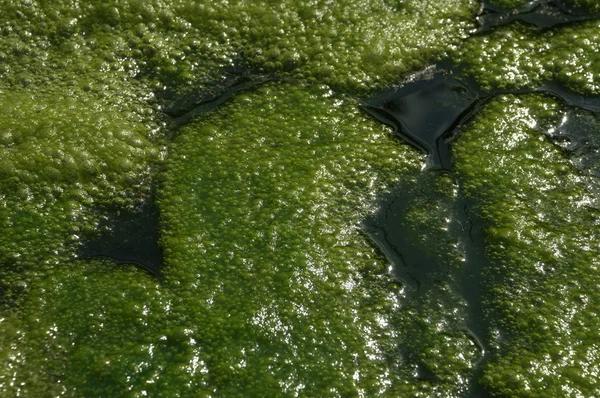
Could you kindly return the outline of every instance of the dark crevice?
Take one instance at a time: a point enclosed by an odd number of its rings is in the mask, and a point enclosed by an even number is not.
[[[163,109],[164,114],[170,118],[172,128],[177,128],[187,123],[195,117],[213,110],[223,104],[234,95],[239,92],[247,90],[276,79],[274,76],[248,73],[240,73],[242,74],[230,75],[225,79],[200,90],[192,91],[176,97],[174,93],[164,93],[162,98],[165,102]]]
[[[600,13],[592,13],[588,10],[571,7],[566,5],[565,2],[548,0],[535,0],[522,7],[514,8],[504,8],[495,6],[488,1],[483,1],[482,7],[478,19],[480,26],[477,32],[480,33],[487,32],[497,27],[509,24],[518,21],[542,29],[547,29],[561,25],[594,20],[600,18]]]
[[[114,208],[103,208],[98,211],[103,215],[95,235],[85,240],[79,250],[78,258],[108,258],[121,263],[133,264],[147,271],[154,276],[161,279],[162,250],[158,242],[159,236],[159,214],[157,206],[151,199],[147,199],[135,207],[130,209]]]

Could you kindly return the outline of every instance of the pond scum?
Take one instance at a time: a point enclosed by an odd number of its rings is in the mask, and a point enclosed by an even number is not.
[[[550,83],[590,98],[600,93],[600,9],[595,1],[475,1],[467,0],[219,1],[163,0],[60,1],[0,0],[0,395],[29,397],[376,396],[409,397],[591,397],[600,395],[600,299],[599,180],[600,117],[592,110],[534,90]],[[505,91],[482,104],[474,116],[451,132],[452,171],[435,175],[426,188],[420,185],[430,164],[422,152],[394,136],[392,129],[364,111],[360,99],[428,76],[420,72],[442,60],[487,92]],[[148,222],[149,237],[158,234],[160,270],[117,254],[85,255],[85,248],[96,239],[128,240],[126,233],[106,238],[122,213],[145,220],[144,209],[157,207],[160,220]],[[389,252],[365,226],[365,220],[382,212],[382,199],[397,189],[405,191],[401,204],[404,235],[394,248],[411,248],[420,254]],[[493,18],[494,27],[480,29],[489,13],[527,13],[540,7],[564,14],[554,26],[537,26],[522,18]],[[417,272],[419,281],[403,281],[398,259],[402,256],[436,262],[430,273]],[[474,257],[465,227],[477,224],[469,239],[481,242],[481,253]],[[468,219],[456,215],[461,204],[470,203]],[[477,300],[472,300],[469,282],[478,286]],[[480,327],[473,328],[474,313],[481,317]]]

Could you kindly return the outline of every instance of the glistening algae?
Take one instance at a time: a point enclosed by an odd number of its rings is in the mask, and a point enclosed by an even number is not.
[[[491,360],[484,365],[482,384],[499,396],[597,396],[599,381],[597,332],[600,325],[595,314],[599,301],[596,287],[600,277],[597,267],[600,260],[600,248],[594,232],[598,225],[597,180],[581,176],[559,148],[547,140],[544,133],[559,125],[565,111],[557,102],[541,96],[504,96],[490,103],[470,126],[462,133],[455,146],[456,166],[467,194],[478,198],[480,215],[490,224],[485,230],[487,255],[491,262],[487,270],[490,300],[494,309],[489,315],[495,325],[490,336],[497,349]]]
[[[377,193],[397,180],[399,175],[419,170],[418,154],[394,142],[388,131],[362,115],[352,99],[333,95],[327,87],[302,89],[289,85],[269,85],[252,94],[237,97],[235,103],[188,126],[177,138],[167,164],[161,201],[165,225],[164,247],[167,264],[165,276],[176,292],[172,308],[197,309],[184,315],[201,352],[211,352],[207,376],[216,381],[219,394],[265,396],[276,393],[326,396],[430,393],[439,389],[448,393],[460,391],[460,377],[447,375],[439,380],[412,382],[414,368],[397,356],[398,339],[405,339],[407,329],[433,346],[435,337],[444,338],[436,329],[415,329],[413,311],[401,307],[403,291],[360,231],[358,221],[372,210]],[[459,334],[450,338],[449,352],[459,352],[471,342]],[[451,368],[453,373],[468,375],[470,359],[464,358]]]
[[[65,384],[53,384],[50,392],[86,396],[113,395],[125,390],[134,394],[193,395],[197,393],[235,395],[301,394],[327,396],[347,394],[423,394],[460,392],[478,355],[476,351],[448,368],[444,358],[475,347],[469,337],[453,326],[449,314],[402,309],[403,288],[388,273],[383,260],[360,231],[359,220],[372,210],[378,193],[397,181],[400,175],[419,172],[420,154],[393,140],[389,130],[363,116],[354,99],[335,95],[327,87],[307,89],[291,85],[270,84],[252,93],[237,96],[230,104],[189,124],[176,138],[161,178],[160,206],[163,218],[165,265],[162,285],[137,271],[103,261],[79,261],[54,269],[51,276],[35,282],[19,315],[7,315],[3,323],[7,347],[2,387],[7,394],[38,394],[47,390],[55,376]],[[397,356],[398,341],[417,335],[431,349],[441,343],[447,350],[444,355],[423,357],[416,349],[407,362]],[[424,364],[424,371],[436,373],[435,380],[414,380],[411,362]],[[439,316],[451,324],[442,333],[424,320]],[[415,330],[414,317],[425,317]]]
[[[418,0],[401,1],[359,0],[306,2],[290,0],[274,3],[270,1],[144,1],[130,0],[96,1],[74,4],[68,0],[51,3],[7,0],[0,3],[3,12],[0,21],[4,39],[0,47],[0,58],[5,63],[0,71],[4,79],[12,84],[33,84],[33,88],[49,83],[61,85],[70,80],[80,83],[84,75],[97,74],[97,81],[85,82],[96,88],[112,76],[128,81],[140,80],[160,94],[165,87],[187,92],[190,88],[203,89],[227,75],[223,69],[245,65],[268,73],[282,73],[303,79],[330,84],[340,89],[371,91],[393,82],[402,74],[422,67],[458,45],[473,26],[477,3],[473,0],[454,0],[441,3]],[[117,80],[112,82],[118,87],[122,84]]]
[[[598,21],[589,21],[540,31],[535,28],[515,23],[495,29],[490,34],[472,36],[459,48],[456,61],[464,64],[466,70],[486,91],[498,88],[508,89],[527,88],[535,88],[548,81],[558,82],[573,90],[587,94],[600,94],[599,53],[598,48],[600,29]]]
[[[33,278],[42,278],[53,269],[67,265],[82,237],[96,229],[101,215],[95,209],[96,204],[110,204],[121,207],[131,206],[149,193],[149,181],[160,156],[158,145],[152,141],[146,125],[122,112],[120,108],[98,102],[94,96],[81,91],[61,99],[42,92],[35,94],[0,89],[0,99],[3,105],[0,111],[1,134],[0,155],[2,161],[0,167],[0,259],[2,263],[2,302],[9,306],[22,298]]]
[[[0,0],[0,188],[1,241],[0,390],[4,396],[385,396],[455,397],[485,393],[495,396],[597,396],[596,264],[597,154],[587,149],[596,145],[597,115],[546,96],[503,96],[486,104],[476,118],[442,137],[459,137],[452,144],[456,173],[422,174],[424,156],[392,137],[391,130],[369,117],[351,95],[366,95],[411,78],[408,74],[448,55],[487,91],[498,88],[521,91],[556,85],[587,94],[598,93],[597,22],[576,23],[547,29],[510,21],[488,32],[476,32],[477,1],[380,0],[249,2],[136,1],[45,2]],[[165,256],[160,279],[135,267],[106,259],[77,258],[82,240],[96,235],[112,212],[125,214],[154,201],[160,213],[159,240]],[[398,202],[386,210],[400,212],[402,248],[413,251],[411,266],[425,283],[416,294],[388,260],[395,255],[368,236],[387,233],[363,228],[389,189]],[[598,10],[594,1],[546,1],[575,19],[593,17]],[[498,0],[486,4],[499,10],[542,3]],[[486,248],[477,264],[462,261],[473,252],[469,237]],[[472,281],[479,291],[469,297],[463,281]],[[476,317],[484,318],[488,329],[472,327]],[[476,212],[481,225],[468,229]],[[467,216],[456,216],[468,202]]]

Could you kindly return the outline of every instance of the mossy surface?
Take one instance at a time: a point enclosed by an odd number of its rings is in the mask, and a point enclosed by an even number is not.
[[[349,98],[333,96],[327,87],[307,90],[288,85],[263,87],[254,94],[238,97],[234,104],[185,128],[175,143],[164,178],[161,203],[165,228],[164,244],[167,266],[164,273],[177,292],[174,307],[199,309],[185,318],[197,335],[203,346],[213,352],[209,375],[218,381],[219,391],[230,396],[250,391],[256,395],[270,395],[277,391],[315,395],[431,393],[437,389],[451,394],[461,390],[457,379],[449,377],[433,384],[416,382],[407,363],[394,355],[405,331],[414,329],[410,315],[401,312],[402,293],[386,273],[385,264],[359,231],[357,222],[373,209],[375,195],[401,175],[418,170],[418,156],[406,147],[397,145],[387,131],[358,112]],[[422,339],[435,346],[441,332],[432,327]],[[468,375],[470,360],[463,357],[452,370]],[[458,336],[451,337],[452,344],[471,344]],[[447,313],[433,307],[432,312],[443,318]],[[223,324],[224,317],[232,320]]]
[[[454,306],[461,300],[448,289],[443,306],[434,295],[430,301],[403,306],[404,290],[388,273],[384,260],[360,231],[358,222],[375,208],[376,198],[403,175],[419,173],[421,154],[397,142],[388,130],[362,113],[352,98],[335,95],[328,87],[304,88],[293,85],[270,84],[252,93],[240,95],[231,103],[181,129],[172,147],[160,181],[160,200],[165,258],[164,279],[160,285],[140,270],[103,261],[62,261],[53,268],[39,270],[17,312],[5,312],[2,390],[6,395],[34,395],[49,391],[70,396],[105,396],[127,391],[132,395],[195,396],[199,391],[209,395],[307,395],[331,396],[363,394],[376,395],[459,396],[479,354],[470,338],[461,331]],[[436,378],[424,381],[414,378],[419,366]],[[399,345],[407,346],[407,356],[397,356]]]
[[[492,262],[487,271],[493,312],[490,316],[496,324],[495,343],[498,347],[492,359],[485,364],[481,382],[498,396],[536,397],[544,394],[569,397],[598,395],[598,318],[594,315],[600,302],[596,287],[600,280],[600,250],[594,231],[598,225],[600,212],[594,190],[599,181],[581,176],[560,148],[549,142],[544,133],[560,123],[565,110],[554,100],[538,96],[504,96],[490,103],[456,142],[455,153],[457,170],[463,179],[466,193],[480,199],[479,212],[489,224],[486,230],[486,251]]]
[[[176,1],[172,2],[121,0],[106,2],[88,2],[74,5],[70,2],[0,2],[3,14],[0,24],[4,37],[0,50],[0,59],[6,62],[0,71],[4,80],[14,84],[46,84],[63,80],[82,81],[72,76],[99,71],[101,82],[118,75],[123,79],[147,80],[155,87],[176,86],[181,90],[190,85],[199,89],[223,77],[222,69],[249,65],[258,70],[275,73],[288,73],[295,77],[304,78],[334,85],[337,89],[372,91],[399,80],[406,72],[423,67],[456,46],[474,24],[472,19],[476,10],[476,2],[471,0],[455,0],[439,3],[417,0],[399,2],[372,0],[352,0],[331,3],[324,1],[309,4],[301,1],[268,2],[219,1],[203,2]]]
[[[34,275],[41,276],[71,258],[82,237],[95,231],[100,214],[95,210],[98,205],[109,205],[117,207],[131,206],[150,193],[150,180],[154,167],[160,160],[159,146],[151,137],[151,133],[147,125],[108,104],[104,105],[91,95],[81,92],[60,98],[42,92],[35,94],[4,89],[0,91],[1,110],[0,177],[0,258],[2,262],[3,286],[2,301],[4,305],[13,305]]]
[[[506,96],[490,102],[452,145],[461,188],[447,175],[430,181],[422,177],[422,156],[391,137],[391,132],[360,111],[358,101],[343,93],[362,95],[387,86],[448,54],[487,90],[532,88],[553,81],[585,94],[599,94],[598,22],[588,22],[541,30],[514,23],[462,41],[473,27],[479,2],[463,0],[441,2],[376,0],[252,2],[134,1],[0,1],[0,395],[7,396],[465,396],[474,376],[493,396],[599,396],[597,329],[598,245],[593,234],[598,222],[596,155],[562,145],[555,132],[584,125],[593,146],[598,117],[540,96]],[[103,208],[133,208],[153,194],[158,184],[164,263],[160,282],[138,268],[105,260],[76,259],[81,240],[96,233]],[[391,274],[389,262],[361,230],[360,221],[376,210],[379,198],[396,183],[414,195],[405,203],[407,239],[440,261],[431,286],[412,297]],[[472,312],[457,285],[465,251],[448,228],[461,190],[478,202],[490,264],[483,273],[490,292],[485,297],[492,355],[483,359],[482,345],[467,325]],[[281,80],[238,93],[219,108],[173,131],[164,110],[171,101],[221,92],[238,76],[259,75]],[[577,9],[599,10],[595,1],[572,2]],[[498,1],[494,4],[511,8],[522,2]],[[565,125],[565,114],[580,122]]]
[[[599,50],[600,24],[595,21],[560,26],[550,30],[542,31],[516,23],[498,28],[486,35],[471,36],[459,49],[456,59],[459,63],[463,63],[467,72],[480,83],[484,90],[535,88],[547,82],[559,82],[574,91],[586,94],[600,94],[600,65]]]

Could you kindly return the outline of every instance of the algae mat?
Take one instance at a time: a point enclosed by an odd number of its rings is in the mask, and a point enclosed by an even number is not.
[[[592,109],[533,89],[549,84],[559,85],[574,95],[598,95],[600,30],[595,2],[517,2],[348,0],[344,1],[111,1],[0,1],[0,390],[2,396],[423,396],[597,396],[600,374],[599,298],[598,180],[600,116]],[[489,93],[512,92],[493,96],[449,133],[452,170],[433,172],[427,156],[395,136],[391,128],[364,111],[364,99],[382,90],[429,78],[432,72],[416,73],[441,60]],[[365,221],[381,213],[387,197],[399,198],[389,212],[399,212],[402,234],[389,246],[380,244],[387,231],[372,232]],[[527,23],[539,9],[563,13],[551,27]],[[414,283],[402,278],[401,257],[420,269]],[[482,30],[479,23],[493,13],[494,27]],[[524,16],[508,20],[503,13]]]

